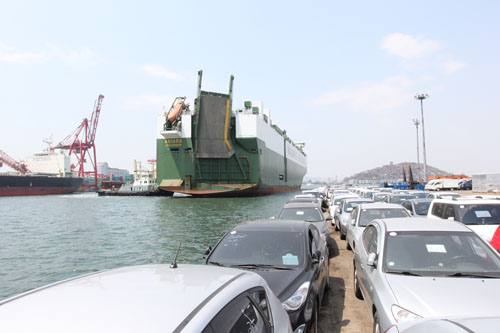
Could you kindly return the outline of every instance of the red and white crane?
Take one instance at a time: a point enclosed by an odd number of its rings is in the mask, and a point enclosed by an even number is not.
[[[78,170],[78,176],[83,177],[94,176],[94,184],[86,186],[93,187],[91,186],[97,187],[97,161],[95,143],[95,137],[101,108],[101,104],[104,96],[100,94],[98,98],[95,102],[93,112],[90,120],[84,118],[82,122],[73,133],[69,135],[52,149],[62,149],[69,150],[68,154],[69,156],[74,155],[78,161],[74,168]],[[92,167],[92,171],[86,171],[84,166],[87,161],[87,156]]]
[[[4,163],[13,169],[23,174],[30,172],[27,168],[25,164],[22,163],[17,161],[11,157],[6,153],[4,151],[0,150],[0,168],[2,165],[2,163]]]

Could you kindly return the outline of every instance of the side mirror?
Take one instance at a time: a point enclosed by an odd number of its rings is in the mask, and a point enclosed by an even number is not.
[[[207,255],[209,255],[212,250],[211,246],[209,246],[204,252],[203,254],[206,256]]]
[[[372,267],[376,267],[376,254],[374,253],[370,253],[367,260],[367,265]]]
[[[333,219],[333,217],[331,216],[329,216],[325,219],[328,221],[332,221]]]
[[[320,250],[316,250],[312,255],[312,263],[314,264],[318,264],[320,262],[321,254]]]

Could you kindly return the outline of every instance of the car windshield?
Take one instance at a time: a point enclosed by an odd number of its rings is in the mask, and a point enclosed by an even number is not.
[[[487,273],[488,277],[500,277],[500,257],[476,234],[472,232],[448,232],[432,231],[410,232],[393,231],[386,233],[383,264],[383,272],[400,274],[407,272],[430,276],[438,276],[456,274]]]
[[[344,211],[347,212],[351,212],[355,207],[359,205],[359,204],[373,202],[370,200],[366,201],[358,201],[354,202],[350,201],[346,201],[344,205]]]
[[[381,218],[384,219],[391,218],[410,217],[407,212],[403,209],[361,209],[358,225],[360,227],[366,227],[372,220]]]
[[[228,266],[247,265],[262,265],[283,266],[292,268],[303,265],[304,261],[304,234],[300,232],[278,231],[242,231],[232,230],[224,237],[213,251],[207,263],[219,264]]]
[[[462,204],[458,206],[458,221],[459,221],[465,224],[496,224],[500,223],[500,203],[498,204]]]
[[[426,192],[413,192],[412,195],[416,198],[426,198],[428,195],[428,193]]]
[[[322,215],[319,208],[313,207],[306,207],[304,208],[284,208],[278,217],[278,219],[297,220],[312,222],[323,221]]]
[[[423,202],[415,201],[414,204],[414,209],[416,214],[419,215],[425,216],[427,215],[430,204],[430,202]]]

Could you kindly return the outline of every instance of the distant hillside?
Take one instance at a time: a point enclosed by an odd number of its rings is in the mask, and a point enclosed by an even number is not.
[[[403,163],[385,165],[381,167],[376,168],[358,173],[343,180],[344,183],[373,183],[403,181],[403,165],[405,170],[407,179],[409,178],[408,166],[411,166],[414,180],[417,180],[417,170],[416,163],[410,162],[401,162]],[[444,176],[451,175],[451,173],[427,165],[427,176]],[[421,162],[420,167],[420,177],[423,178],[423,165]]]

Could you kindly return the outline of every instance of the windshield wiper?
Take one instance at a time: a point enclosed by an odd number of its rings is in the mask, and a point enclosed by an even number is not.
[[[229,265],[232,267],[251,268],[268,268],[282,270],[290,270],[291,268],[283,266],[279,266],[266,264],[236,264],[234,265]]]
[[[424,276],[422,275],[414,272],[408,271],[401,271],[393,270],[389,270],[385,272],[387,273],[396,274],[398,274],[412,276]]]
[[[225,266],[224,264],[217,262],[211,261],[207,263],[209,264],[219,266]]]
[[[469,273],[457,272],[455,273],[443,275],[441,276],[450,277],[463,277],[482,278],[500,278],[500,275],[498,274],[478,273]]]

